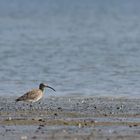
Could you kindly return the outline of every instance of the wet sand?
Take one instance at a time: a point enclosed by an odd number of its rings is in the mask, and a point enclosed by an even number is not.
[[[44,99],[39,102],[35,103],[31,106],[29,104],[20,102],[16,103],[14,101],[16,97],[10,97],[8,98],[0,97],[0,139],[7,140],[15,140],[19,139],[23,140],[38,139],[43,140],[47,139],[52,140],[90,140],[94,139],[99,140],[140,140],[140,104],[139,99],[114,98],[112,97],[108,98],[104,97],[100,98],[96,97],[78,97],[72,96],[74,97],[51,97]]]

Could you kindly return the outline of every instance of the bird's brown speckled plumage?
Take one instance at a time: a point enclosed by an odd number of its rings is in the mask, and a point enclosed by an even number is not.
[[[16,99],[16,101],[24,101],[31,102],[35,102],[41,99],[42,98],[44,93],[42,92],[44,92],[44,88],[46,87],[50,88],[55,91],[52,87],[49,86],[42,83],[39,85],[39,89],[34,89],[26,93],[22,96]]]
[[[28,92],[22,96],[17,99],[17,101],[26,101],[35,102],[42,98],[43,96],[43,92],[39,89],[33,89],[33,90]]]

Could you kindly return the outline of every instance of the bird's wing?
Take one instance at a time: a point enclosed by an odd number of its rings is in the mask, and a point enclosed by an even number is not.
[[[32,90],[26,93],[22,96],[17,99],[17,101],[30,100],[32,100],[36,98],[37,96],[41,91],[39,89],[36,89]]]

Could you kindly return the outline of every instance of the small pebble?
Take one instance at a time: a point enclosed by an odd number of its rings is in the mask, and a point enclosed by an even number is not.
[[[38,121],[43,121],[43,119],[39,119]]]
[[[87,126],[87,123],[85,123],[85,126]]]
[[[95,121],[93,120],[91,120],[91,123],[95,123]]]
[[[107,114],[104,114],[104,116],[107,116]]]
[[[82,100],[82,104],[83,103],[86,101]]]
[[[21,136],[21,140],[27,140],[27,136]]]
[[[37,129],[39,130],[43,128],[39,126]]]
[[[44,134],[44,131],[40,132],[43,134]]]
[[[40,117],[37,117],[35,118],[31,119],[37,121],[41,121],[44,120]]]
[[[122,107],[117,107],[118,110],[122,109],[120,108]]]
[[[11,131],[11,129],[7,129],[5,130],[6,132]]]
[[[12,118],[10,117],[8,117],[8,121],[12,120]]]
[[[62,110],[62,108],[60,107],[57,108],[58,110]]]
[[[78,126],[80,129],[82,127],[81,123],[79,123]]]
[[[38,137],[34,136],[33,135],[32,139],[36,139]]]
[[[54,113],[54,116],[58,116],[58,114],[56,113]]]
[[[135,124],[133,126],[135,127],[139,125]]]

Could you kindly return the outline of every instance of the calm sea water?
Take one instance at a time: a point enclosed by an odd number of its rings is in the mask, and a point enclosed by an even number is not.
[[[140,97],[140,26],[140,0],[84,0],[12,0],[0,0],[0,95],[19,96],[29,89],[37,87],[40,82],[44,82],[55,88],[57,91],[55,95],[88,95],[105,96],[109,95],[114,96],[121,96]],[[47,90],[48,96],[54,95],[50,89]]]

